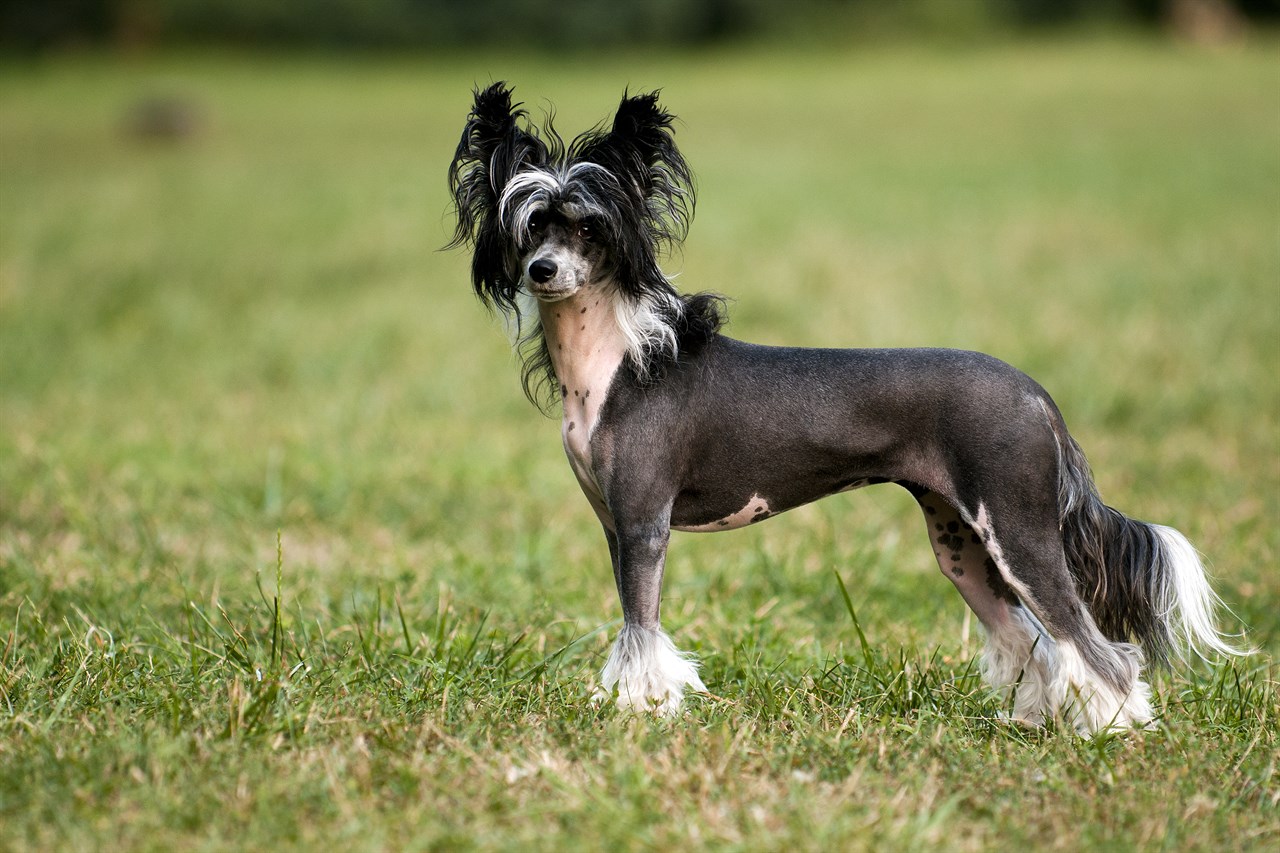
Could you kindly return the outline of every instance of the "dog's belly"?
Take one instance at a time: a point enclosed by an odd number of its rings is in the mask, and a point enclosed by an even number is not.
[[[739,510],[707,523],[681,524],[676,523],[676,515],[673,510],[672,529],[685,532],[710,532],[737,529],[770,517],[774,512],[767,501],[758,494],[753,494],[746,504]]]
[[[754,492],[742,508],[707,522],[700,521],[711,511],[709,506],[696,499],[686,497],[683,501],[678,500],[673,508],[671,529],[683,532],[714,532],[738,529],[758,522],[800,505],[818,500],[836,493],[851,490],[886,481],[880,478],[860,478],[833,490],[823,491],[800,501],[771,505],[768,498]]]

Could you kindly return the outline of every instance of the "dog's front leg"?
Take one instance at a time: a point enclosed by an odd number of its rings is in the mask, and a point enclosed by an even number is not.
[[[659,617],[662,581],[669,533],[669,518],[658,521],[617,525],[616,532],[606,531],[624,618],[623,626],[612,648],[601,676],[603,697],[615,696],[619,708],[651,712],[661,716],[677,714],[686,688],[701,692],[707,690],[698,675],[696,662],[680,652],[660,627]]]

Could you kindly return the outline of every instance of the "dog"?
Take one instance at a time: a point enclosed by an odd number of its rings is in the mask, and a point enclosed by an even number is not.
[[[1083,453],[1049,394],[1027,375],[988,355],[948,349],[813,349],[754,345],[722,335],[726,302],[714,293],[680,294],[658,266],[661,253],[684,240],[694,208],[693,177],[674,140],[673,117],[658,102],[658,92],[624,96],[612,120],[565,142],[551,122],[535,127],[505,82],[478,89],[447,177],[457,219],[451,247],[472,249],[471,281],[480,300],[512,321],[526,395],[545,410],[560,405],[563,444],[576,479],[604,529],[624,620],[601,674],[602,694],[624,708],[677,715],[686,691],[706,692],[695,661],[678,650],[660,626],[660,596],[670,531],[712,532],[743,527],[832,494],[885,482],[906,488],[921,507],[939,567],[985,627],[982,675],[1006,699],[1014,720],[1036,726],[1060,720],[1082,734],[1149,727],[1154,719],[1143,662],[1240,653],[1217,628],[1218,600],[1193,546],[1175,529],[1134,520],[1102,503]]]

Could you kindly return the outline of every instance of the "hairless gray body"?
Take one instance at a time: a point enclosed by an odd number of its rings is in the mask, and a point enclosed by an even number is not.
[[[709,532],[743,526],[840,491],[891,481],[908,489],[921,506],[938,565],[982,622],[989,638],[982,669],[993,686],[1012,692],[1014,718],[1035,724],[1060,716],[1082,732],[1146,725],[1153,719],[1137,641],[1157,660],[1185,647],[1230,653],[1213,620],[1216,601],[1194,550],[1175,530],[1130,519],[1101,502],[1082,454],[1047,392],[1026,375],[989,355],[946,349],[814,349],[758,346],[723,336],[718,298],[677,293],[655,264],[659,246],[679,239],[693,209],[690,174],[671,136],[671,119],[651,94],[623,100],[611,129],[590,131],[566,147],[552,129],[525,129],[503,83],[480,91],[449,173],[459,218],[456,242],[473,245],[473,280],[480,297],[517,317],[523,333],[526,388],[551,387],[563,406],[562,438],[575,474],[604,528],[625,621],[602,675],[603,688],[623,705],[676,713],[685,689],[705,690],[693,662],[678,652],[660,628],[661,587],[670,530]]]
[[[972,517],[985,494],[1028,510],[1026,499],[1040,497],[1039,514],[1056,526],[1056,472],[1042,460],[1053,457],[1055,439],[1042,406],[1043,391],[1029,378],[990,356],[954,350],[829,350],[758,346],[717,335],[695,358],[681,362],[655,387],[640,386],[625,365],[614,378],[591,441],[595,476],[616,528],[635,526],[713,531],[740,525],[728,519],[754,503],[747,521],[753,523],[831,494],[876,483],[899,482],[920,499],[933,492],[948,506],[966,508]],[[965,543],[944,525],[936,536],[949,555],[963,552]],[[622,548],[622,563],[646,560]]]
[[[940,568],[989,629],[1003,625],[1021,602],[986,549],[986,540],[999,541],[1004,558],[1019,566],[1017,579],[1037,604],[1037,621],[1052,636],[1075,637],[1086,663],[1127,696],[1138,673],[1134,655],[1122,646],[1118,653],[1097,631],[1080,602],[1061,545],[1058,508],[1057,434],[1063,427],[1057,410],[1039,384],[1001,361],[976,352],[939,349],[813,349],[759,346],[718,335],[694,357],[669,370],[658,386],[641,386],[625,363],[613,379],[591,439],[592,471],[606,512],[602,515],[626,622],[657,627],[668,530],[714,531],[756,522],[835,493],[890,481],[905,487],[921,505]],[[980,509],[991,520],[980,533],[974,526]]]

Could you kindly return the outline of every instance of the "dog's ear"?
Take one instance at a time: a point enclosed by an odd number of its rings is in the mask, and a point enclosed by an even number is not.
[[[683,238],[694,206],[694,189],[691,171],[675,143],[673,128],[675,118],[658,103],[659,91],[633,96],[624,94],[609,132],[592,134],[583,139],[577,155],[583,160],[600,165],[617,177],[643,200],[650,213],[650,225],[658,236],[677,242]]]
[[[680,159],[674,140],[673,129],[674,117],[658,104],[659,91],[635,96],[625,95],[617,110],[608,139],[620,153],[627,153],[634,157],[638,166],[643,166],[646,173],[660,162],[669,158]]]
[[[474,103],[448,172],[448,179],[457,212],[457,226],[450,248],[477,240],[489,217],[496,216],[497,204],[506,183],[525,165],[541,165],[547,157],[547,147],[538,137],[518,125],[527,113],[512,102],[512,90],[502,81],[475,92]]]
[[[502,235],[499,218],[499,200],[508,182],[525,166],[544,166],[549,156],[547,146],[537,135],[519,126],[527,114],[512,102],[512,90],[501,81],[475,92],[475,101],[448,172],[448,179],[456,211],[456,230],[448,248],[469,244],[473,247],[472,278],[476,294],[487,304],[508,312],[513,310],[518,286],[511,269],[513,263],[509,243]]]

